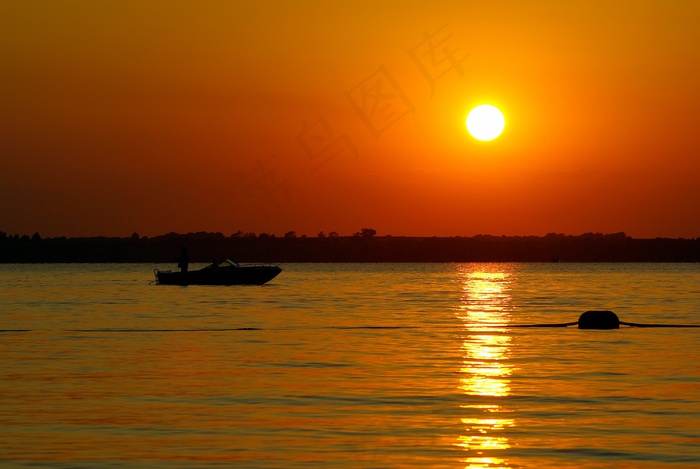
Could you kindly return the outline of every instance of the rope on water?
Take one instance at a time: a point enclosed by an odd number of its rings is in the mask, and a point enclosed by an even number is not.
[[[632,327],[645,328],[700,328],[700,324],[650,324],[626,322],[620,321],[616,314],[611,311],[586,311],[580,316],[578,321],[565,323],[551,324],[525,324],[503,325],[497,327],[514,328],[544,328],[565,327],[577,325],[579,329],[599,329],[603,330],[612,329],[619,329],[621,325]]]
[[[633,323],[620,321],[620,324],[632,327],[647,328],[699,328],[700,325],[696,324],[651,324]]]
[[[580,316],[578,321],[565,323],[523,324],[475,324],[468,326],[473,329],[504,328],[551,328],[576,326],[580,329],[596,329],[600,330],[619,329],[621,325],[642,328],[700,328],[700,324],[650,324],[625,322],[621,321],[613,311],[586,311]],[[158,332],[218,332],[241,331],[259,331],[264,329],[252,327],[234,328],[171,329],[77,329],[63,331],[75,333],[149,333]],[[346,330],[359,329],[398,329],[421,328],[416,326],[370,326],[329,326],[325,328]],[[16,333],[33,332],[27,329],[0,329],[0,333]]]
[[[526,324],[514,324],[491,326],[485,326],[488,327],[520,328],[551,328],[575,326],[579,325],[578,321],[574,322],[564,323]],[[700,328],[700,324],[653,324],[635,323],[620,321],[619,325],[642,328]],[[476,327],[484,327],[480,325]]]
[[[537,324],[510,324],[503,326],[499,327],[514,328],[545,328],[566,327],[571,326],[578,325],[578,321],[574,322],[564,323],[551,324],[553,323]]]

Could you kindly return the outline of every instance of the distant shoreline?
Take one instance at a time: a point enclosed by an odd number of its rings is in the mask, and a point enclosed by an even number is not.
[[[700,262],[700,238],[690,239],[678,238],[634,239],[622,233],[609,234],[591,233],[576,236],[559,234],[551,234],[544,236],[501,236],[479,235],[471,237],[415,237],[389,236],[277,237],[270,235],[233,235],[227,237],[220,233],[205,232],[182,234],[172,233],[155,237],[117,237],[51,238],[8,236],[0,231],[0,263],[175,263],[182,247],[188,246],[191,262],[210,262],[215,259],[230,258],[239,262],[289,263],[296,262],[587,262]]]

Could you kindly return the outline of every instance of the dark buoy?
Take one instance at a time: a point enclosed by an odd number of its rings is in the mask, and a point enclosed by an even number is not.
[[[620,322],[618,317],[613,311],[586,311],[579,317],[578,324],[578,329],[620,329]]]

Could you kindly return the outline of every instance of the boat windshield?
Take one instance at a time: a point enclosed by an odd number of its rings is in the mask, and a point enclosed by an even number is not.
[[[239,267],[239,264],[235,262],[230,259],[225,259],[224,261],[220,263],[220,267]]]

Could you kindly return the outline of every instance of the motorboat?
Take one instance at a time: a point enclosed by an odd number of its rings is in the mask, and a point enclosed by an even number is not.
[[[162,271],[154,268],[155,284],[167,285],[262,285],[273,279],[283,270],[279,267],[272,265],[253,264],[249,265],[241,265],[229,259],[219,262],[215,262],[199,270],[180,272],[182,271]]]

